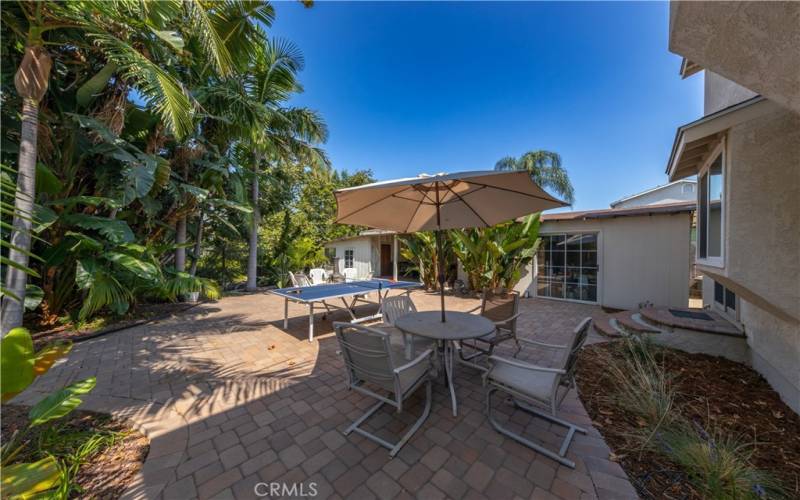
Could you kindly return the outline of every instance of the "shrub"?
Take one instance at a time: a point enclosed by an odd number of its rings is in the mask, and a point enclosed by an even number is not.
[[[674,427],[657,438],[663,452],[685,470],[690,480],[704,498],[717,499],[780,498],[785,496],[779,483],[768,474],[754,467],[750,461],[753,451],[753,446],[741,442],[733,437],[721,435],[710,435],[700,428],[693,428],[686,423]]]
[[[618,404],[641,419],[641,428],[646,432],[645,445],[655,433],[662,427],[673,423],[680,416],[674,408],[676,393],[669,375],[664,368],[656,359],[653,346],[647,342],[634,338],[628,338],[623,341],[622,351],[624,356],[612,360],[609,364],[609,372],[616,387],[615,398]]]

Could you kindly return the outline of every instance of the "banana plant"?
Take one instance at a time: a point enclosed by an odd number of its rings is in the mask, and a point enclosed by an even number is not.
[[[28,410],[29,424],[23,431],[18,430],[0,447],[0,472],[3,497],[14,498],[30,498],[58,486],[60,481],[59,465],[56,459],[50,455],[33,462],[13,463],[15,459],[30,446],[30,433],[35,428],[66,416],[82,403],[81,396],[87,394],[95,387],[96,380],[93,376],[58,390],[42,399]],[[35,379],[48,371],[56,361],[69,353],[72,347],[71,342],[62,342],[50,344],[38,352],[34,351],[33,341],[28,331],[22,328],[14,328],[0,342],[0,389],[3,404],[9,401],[32,384]]]
[[[453,249],[468,277],[469,285],[473,290],[502,287],[510,290],[519,282],[523,270],[532,260],[538,250],[540,221],[539,214],[532,214],[519,221],[511,221],[488,228],[450,231],[449,236],[453,243]]]

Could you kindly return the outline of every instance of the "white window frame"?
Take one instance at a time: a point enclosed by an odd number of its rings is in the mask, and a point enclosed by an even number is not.
[[[707,174],[711,166],[719,156],[721,160],[722,178],[721,209],[720,222],[721,227],[720,256],[708,257],[701,257],[701,250],[700,245],[701,237],[699,233],[700,227],[700,221],[698,220],[698,229],[696,249],[696,263],[702,265],[719,268],[723,268],[725,264],[727,233],[726,221],[727,217],[728,193],[728,175],[726,141],[724,136],[708,157],[697,173],[698,182],[696,191],[697,195],[697,210],[700,210],[701,204],[700,196],[703,190],[700,187],[703,175]],[[706,203],[706,222],[709,217],[710,203]],[[708,233],[705,236],[705,242],[708,246]]]
[[[603,305],[602,289],[604,266],[602,263],[603,252],[602,251],[602,230],[572,230],[568,231],[553,231],[541,232],[540,236],[564,235],[568,236],[578,234],[597,234],[597,263],[598,267],[596,291],[596,301],[587,301],[576,299],[572,299],[538,295],[538,251],[532,263],[532,271],[533,277],[531,285],[533,288],[533,296],[538,298],[550,300],[593,305]]]
[[[351,268],[355,267],[355,249],[351,247],[352,248],[345,248],[344,251],[343,264],[344,262],[344,268]],[[347,258],[348,260],[348,252],[351,252],[351,265],[348,265]]]

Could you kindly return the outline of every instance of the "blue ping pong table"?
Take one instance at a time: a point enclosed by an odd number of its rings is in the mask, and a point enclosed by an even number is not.
[[[313,341],[314,327],[314,309],[316,303],[321,302],[326,311],[326,315],[332,313],[331,309],[337,309],[346,310],[352,318],[352,322],[357,323],[381,318],[381,312],[380,307],[383,299],[387,296],[389,291],[395,289],[408,291],[412,288],[419,287],[421,283],[405,281],[395,281],[384,279],[372,279],[368,280],[354,281],[300,287],[291,287],[269,290],[269,293],[283,297],[285,301],[284,312],[284,329],[288,329],[288,305],[290,301],[307,304],[309,313],[308,341]],[[377,304],[379,308],[377,313],[369,316],[358,318],[354,312],[354,308],[358,302],[370,304]],[[377,302],[367,300],[366,295],[377,292]],[[328,302],[335,299],[341,299],[343,306]]]

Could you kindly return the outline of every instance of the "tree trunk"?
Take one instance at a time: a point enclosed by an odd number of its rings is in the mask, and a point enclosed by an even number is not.
[[[190,271],[191,276],[195,276],[197,269],[201,251],[201,246],[204,224],[204,210],[205,209],[201,208],[199,216],[197,229],[196,234],[196,239],[193,254],[193,260],[192,265]]]
[[[20,147],[18,158],[18,175],[15,202],[15,214],[13,220],[13,229],[10,236],[10,243],[24,251],[9,248],[8,260],[24,267],[28,266],[29,257],[25,252],[30,250],[33,211],[35,196],[35,182],[37,151],[38,113],[38,101],[31,98],[23,98]],[[17,300],[5,294],[2,299],[2,336],[15,327],[22,326],[27,275],[23,270],[7,265],[5,288],[20,299]]]
[[[221,276],[221,288],[224,290],[227,284],[226,276],[227,274],[226,257],[227,245],[223,242],[221,250],[221,265],[222,269]]]
[[[259,198],[259,190],[258,167],[259,159],[257,155],[252,184],[252,207],[253,205],[252,221],[250,229],[249,242],[248,268],[247,273],[247,283],[246,287],[247,291],[255,291],[257,288],[257,270],[258,248],[258,230],[260,221]]]
[[[181,272],[185,271],[186,255],[186,249],[183,245],[186,243],[187,227],[187,218],[184,214],[178,221],[176,227],[176,235],[175,239],[177,247],[175,251],[175,267],[177,271]]]

